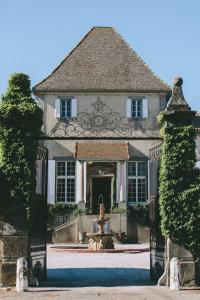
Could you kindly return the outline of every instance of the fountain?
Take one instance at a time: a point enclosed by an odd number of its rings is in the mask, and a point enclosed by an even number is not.
[[[88,250],[93,250],[110,249],[114,249],[114,245],[113,240],[112,238],[114,234],[110,233],[105,233],[104,231],[104,227],[105,223],[110,219],[105,217],[105,208],[103,203],[104,202],[100,203],[100,207],[99,218],[94,220],[93,222],[98,224],[99,230],[97,233],[90,233],[86,235],[90,238],[89,243]]]

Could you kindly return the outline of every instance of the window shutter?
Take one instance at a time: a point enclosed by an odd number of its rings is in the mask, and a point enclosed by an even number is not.
[[[60,112],[61,108],[61,102],[60,104],[61,100],[58,98],[56,98],[55,101],[55,116],[58,120],[61,116]]]
[[[127,99],[126,102],[126,116],[127,118],[131,118],[132,117],[131,112],[131,103],[132,99]]]
[[[77,99],[72,99],[71,102],[72,100],[71,104],[72,102],[72,108],[71,106],[72,111],[71,115],[72,119],[73,117],[77,117]]]
[[[48,193],[47,202],[51,204],[54,204],[55,202],[55,160],[48,160]]]
[[[143,118],[148,118],[148,99],[142,99],[142,106]]]

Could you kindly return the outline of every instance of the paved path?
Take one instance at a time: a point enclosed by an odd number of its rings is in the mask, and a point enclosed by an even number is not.
[[[174,292],[165,287],[159,287],[152,285],[149,279],[149,253],[128,254],[124,253],[116,254],[95,254],[55,252],[48,247],[48,274],[50,281],[49,287],[29,288],[29,292],[21,293],[17,293],[13,290],[7,291],[0,289],[0,299],[5,300],[43,300],[47,299],[58,300],[68,299],[73,300],[162,300],[200,300],[200,290],[183,290],[178,292]]]
[[[73,288],[59,288],[55,289],[45,288],[29,289],[29,292],[21,293],[17,293],[13,291],[7,292],[0,290],[0,299],[5,300],[47,300],[63,300],[67,299],[74,300],[200,300],[200,290],[187,290],[176,292],[171,291],[167,288],[154,286],[149,287],[145,286],[135,286],[133,287],[95,287]]]

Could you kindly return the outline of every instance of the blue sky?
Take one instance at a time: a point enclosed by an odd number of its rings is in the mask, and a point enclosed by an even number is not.
[[[184,83],[183,87],[186,99],[194,110],[200,111],[200,0],[194,0],[80,0],[0,0],[0,95],[5,91],[9,74],[16,72],[22,72],[29,75],[33,85],[49,74],[90,29],[94,26],[114,26],[146,63],[150,66],[152,70],[166,82],[170,84],[175,76],[179,75],[183,77]]]

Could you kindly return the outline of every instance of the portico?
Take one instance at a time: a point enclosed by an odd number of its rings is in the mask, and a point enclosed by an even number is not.
[[[128,143],[77,143],[76,150],[76,203],[83,202],[90,212],[95,214],[98,213],[98,204],[103,199],[107,214],[109,213],[111,208],[116,204],[127,200],[126,191],[126,162],[129,158]]]

